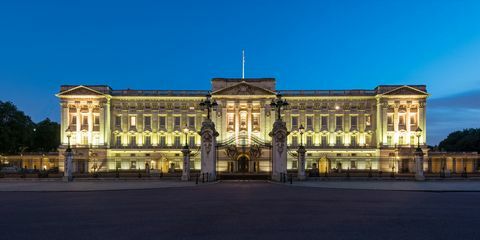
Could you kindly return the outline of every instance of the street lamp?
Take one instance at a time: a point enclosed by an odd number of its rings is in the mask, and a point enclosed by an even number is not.
[[[67,149],[70,149],[70,143],[71,133],[68,129],[67,131]]]
[[[206,96],[206,99],[201,101],[199,105],[203,108],[206,108],[207,110],[207,119],[211,120],[210,119],[210,113],[212,108],[217,106],[218,105],[216,101],[211,99],[211,95],[209,92]]]
[[[183,130],[183,131],[185,135],[185,147],[188,147],[188,137],[189,129],[187,125],[186,124]]]
[[[289,103],[285,100],[281,98],[283,96],[279,93],[276,94],[276,99],[272,100],[271,104],[270,105],[271,107],[276,108],[277,114],[277,120],[281,120],[281,108],[289,105]]]
[[[300,146],[303,146],[303,135],[305,131],[305,129],[302,123],[299,128],[300,135],[301,141]]]
[[[417,137],[417,148],[420,149],[420,138],[422,133],[422,129],[420,127],[417,127],[416,131],[415,129],[415,133]]]

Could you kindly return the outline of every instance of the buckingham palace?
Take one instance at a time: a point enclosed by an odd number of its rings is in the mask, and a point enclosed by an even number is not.
[[[288,103],[280,114],[286,125],[287,159],[286,168],[291,171],[298,168],[298,145],[305,148],[305,169],[315,169],[319,172],[374,170],[388,172],[412,171],[415,148],[421,148],[428,157],[426,143],[427,130],[426,119],[426,101],[429,95],[425,85],[379,85],[373,89],[363,90],[276,90],[276,80],[272,78],[213,78],[210,90],[115,90],[105,85],[63,85],[57,95],[61,105],[61,144],[59,154],[63,158],[66,147],[71,145],[75,155],[72,171],[81,172],[150,169],[165,172],[183,170],[182,149],[186,144],[191,149],[190,170],[201,170],[201,124],[208,116],[215,125],[217,133],[215,148],[216,153],[215,170],[220,173],[235,173],[239,172],[256,173],[272,171],[272,139],[271,135],[276,113],[272,103],[279,95]],[[216,105],[207,112],[201,105],[207,94]],[[433,162],[425,161],[425,169],[438,170],[441,166]]]

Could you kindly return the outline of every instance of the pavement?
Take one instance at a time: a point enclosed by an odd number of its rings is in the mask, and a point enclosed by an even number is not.
[[[176,187],[192,187],[207,184],[212,184],[216,182],[194,184],[194,181],[185,182],[177,180],[127,180],[105,179],[87,179],[77,180],[73,182],[51,181],[32,181],[19,179],[0,181],[0,192],[19,191],[32,191],[36,192],[53,191],[104,191],[127,190],[152,189]],[[480,181],[427,181],[423,182],[409,181],[382,181],[336,180],[330,180],[326,181],[294,181],[293,184],[270,182],[272,184],[277,184],[295,187],[308,187],[334,189],[380,190],[397,191],[421,191],[444,192],[480,192]],[[221,182],[256,182],[254,181],[235,181],[230,180]]]
[[[205,184],[194,187],[175,187],[113,191],[45,192],[0,192],[0,227],[2,231],[0,239],[67,239],[71,240],[82,239],[194,239],[198,240],[233,239],[366,239],[372,240],[397,239],[436,239],[480,239],[480,206],[478,201],[480,192],[435,192],[351,190],[311,187],[293,187],[287,184],[274,184],[258,181],[232,181],[214,184]]]

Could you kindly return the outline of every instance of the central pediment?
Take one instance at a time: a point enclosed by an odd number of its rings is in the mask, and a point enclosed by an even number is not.
[[[221,89],[219,89],[216,91],[212,92],[212,95],[275,95],[275,92],[268,89],[257,86],[245,81],[243,81]]]

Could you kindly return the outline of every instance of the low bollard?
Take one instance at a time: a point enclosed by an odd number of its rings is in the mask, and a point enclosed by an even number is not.
[[[293,184],[293,176],[294,175],[290,174],[290,184]]]
[[[197,172],[196,177],[196,181],[194,182],[198,185],[199,178],[199,174]]]

